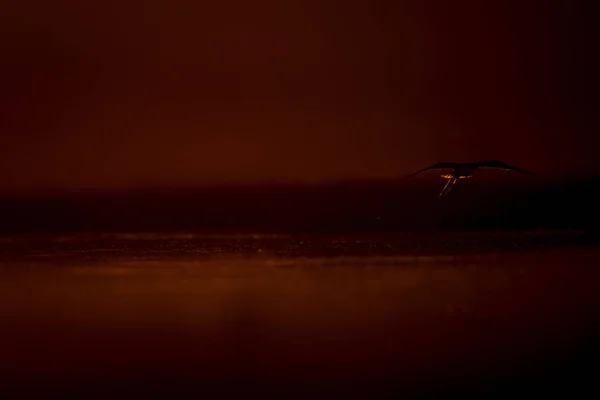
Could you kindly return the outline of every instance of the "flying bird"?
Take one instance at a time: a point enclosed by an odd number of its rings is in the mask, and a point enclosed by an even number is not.
[[[459,179],[469,178],[477,171],[485,168],[498,169],[517,172],[532,175],[536,175],[532,173],[500,161],[494,160],[471,163],[441,162],[420,170],[412,174],[411,176],[415,176],[423,172],[431,170],[447,170],[441,176],[448,181],[439,195],[442,196],[449,192]]]

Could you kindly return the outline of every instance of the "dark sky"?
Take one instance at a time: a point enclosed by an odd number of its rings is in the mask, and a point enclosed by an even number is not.
[[[173,0],[106,0],[102,2],[23,0],[0,6],[0,175],[4,191],[56,188],[105,188],[275,181],[292,182],[396,177],[440,160],[472,160],[496,158],[545,174],[577,174],[591,167],[599,172],[588,122],[591,111],[585,95],[587,49],[583,7],[577,1],[385,0],[288,0],[224,1],[213,2]]]

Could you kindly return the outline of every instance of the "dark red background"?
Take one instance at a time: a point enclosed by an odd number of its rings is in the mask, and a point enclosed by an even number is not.
[[[441,160],[465,161],[498,158],[544,174],[571,176],[598,170],[593,143],[592,104],[585,91],[593,67],[589,65],[590,28],[582,1],[386,1],[227,1],[210,4],[190,1],[108,1],[88,4],[73,0],[44,1],[27,0],[1,6],[0,83],[0,171],[3,192],[55,189],[164,187],[213,183],[314,182],[369,178],[392,178]]]

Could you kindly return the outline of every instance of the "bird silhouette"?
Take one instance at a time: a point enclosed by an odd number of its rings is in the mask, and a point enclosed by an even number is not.
[[[501,161],[492,160],[469,163],[441,162],[422,169],[410,175],[411,176],[415,176],[426,171],[433,170],[450,170],[441,175],[442,177],[447,179],[447,182],[439,196],[445,195],[449,192],[459,179],[469,178],[477,171],[484,168],[497,169],[522,173],[530,175],[536,175],[532,173],[506,163]]]

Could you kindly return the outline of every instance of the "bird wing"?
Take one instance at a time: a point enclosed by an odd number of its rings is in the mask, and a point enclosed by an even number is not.
[[[508,170],[522,173],[532,175],[536,175],[530,172],[508,164],[501,161],[493,160],[487,161],[481,161],[476,164],[480,168],[493,168],[497,169]]]
[[[440,162],[420,170],[412,174],[411,176],[414,176],[420,173],[430,170],[449,169],[453,169],[457,167],[459,163],[449,162]]]

